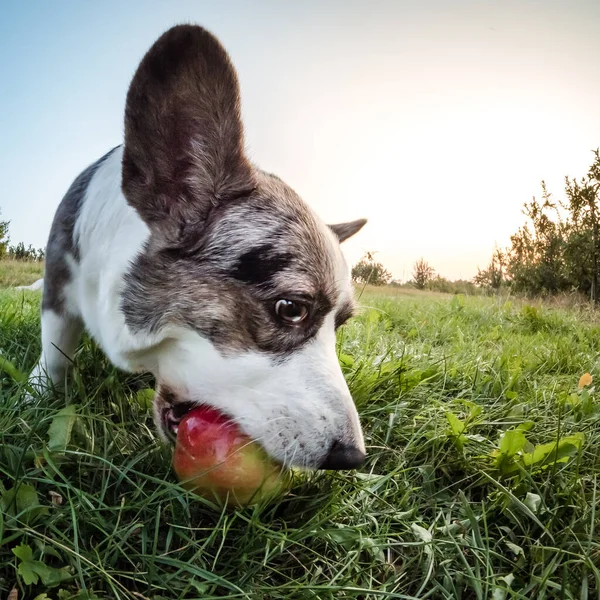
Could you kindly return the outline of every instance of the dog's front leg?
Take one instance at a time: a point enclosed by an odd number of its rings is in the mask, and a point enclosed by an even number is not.
[[[30,385],[40,393],[51,385],[60,388],[64,383],[65,375],[83,331],[82,321],[77,317],[67,314],[59,314],[52,310],[43,310],[41,315],[42,347],[40,359],[30,375]]]

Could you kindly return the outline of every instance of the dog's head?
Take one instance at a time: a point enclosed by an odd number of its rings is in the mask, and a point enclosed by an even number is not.
[[[285,464],[317,468],[352,468],[363,462],[365,450],[358,416],[335,354],[335,331],[353,312],[352,286],[339,244],[363,227],[365,220],[331,226],[325,225],[285,182],[254,167],[245,156],[237,77],[225,50],[212,35],[200,27],[184,25],[169,30],[149,50],[135,74],[127,97],[123,162],[123,192],[150,229],[150,238],[129,272],[122,305],[128,327],[140,335],[163,332],[162,340],[146,357],[146,367],[154,372],[158,385],[154,409],[156,423],[164,438],[175,432],[179,420],[192,406],[205,403],[221,409],[264,446],[268,453]]]

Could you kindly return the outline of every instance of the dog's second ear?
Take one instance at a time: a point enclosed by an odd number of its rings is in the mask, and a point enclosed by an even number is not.
[[[249,193],[255,186],[251,167],[244,153],[243,129],[240,112],[239,86],[236,73],[224,48],[214,36],[199,26],[179,25],[167,31],[154,43],[141,62],[132,80],[127,97],[125,116],[125,143],[122,169],[124,193],[128,201],[150,226],[169,228],[174,231],[188,223],[200,224],[206,217],[212,205]]]
[[[329,225],[338,238],[339,242],[341,243],[354,235],[363,228],[363,226],[367,223],[367,219],[359,219],[354,221],[339,224]]]

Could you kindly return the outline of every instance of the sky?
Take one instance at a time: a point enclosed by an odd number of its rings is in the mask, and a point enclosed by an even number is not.
[[[180,22],[200,23],[217,35],[229,52],[239,74],[248,153],[255,163],[285,180],[328,223],[368,217],[367,227],[343,245],[350,264],[370,249],[398,280],[409,280],[414,262],[423,256],[440,274],[451,279],[473,277],[489,260],[495,244],[504,247],[524,220],[522,205],[540,194],[542,179],[558,199],[563,193],[565,175],[583,177],[592,161],[592,151],[600,145],[600,0],[397,0],[289,1],[117,0],[1,1],[0,11],[0,209],[9,221],[12,241],[44,247],[54,212],[67,188],[80,171],[122,140],[125,96],[132,76],[143,54],[163,31]]]

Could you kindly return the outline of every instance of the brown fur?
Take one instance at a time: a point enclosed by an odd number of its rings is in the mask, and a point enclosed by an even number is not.
[[[255,187],[250,165],[244,154],[238,81],[236,74],[225,50],[215,37],[201,27],[181,24],[169,30],[156,41],[141,61],[128,91],[125,118],[125,150],[123,160],[123,191],[129,202],[151,226],[159,226],[163,232],[168,225],[168,237],[176,239],[180,232],[204,222],[212,206],[220,202],[246,195]]]

